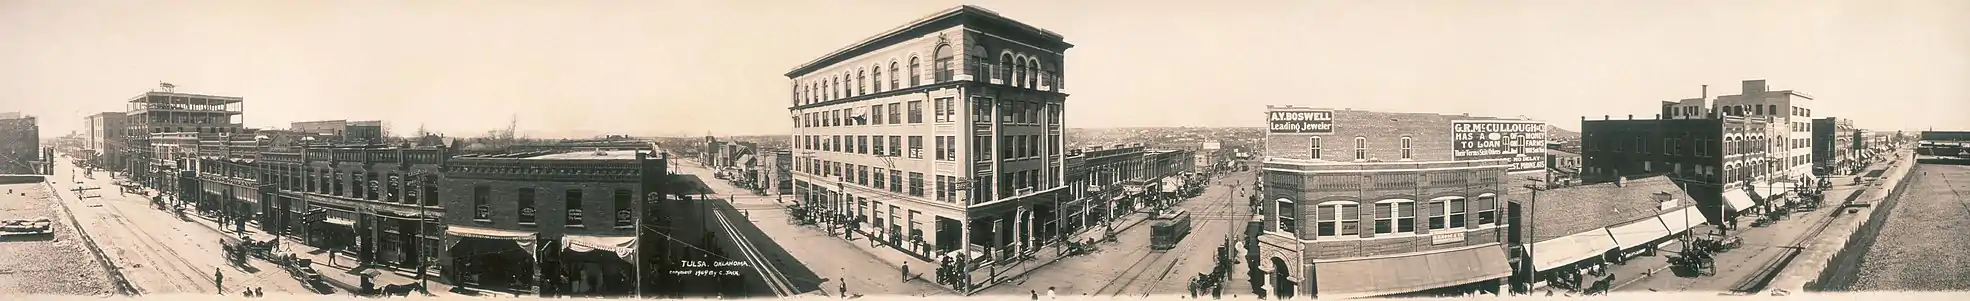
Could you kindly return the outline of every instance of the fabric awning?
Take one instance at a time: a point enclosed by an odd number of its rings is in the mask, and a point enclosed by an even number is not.
[[[445,231],[447,235],[463,237],[503,240],[525,240],[530,241],[536,239],[536,233],[485,228],[454,225],[449,225]]]
[[[1447,250],[1362,258],[1353,258],[1313,263],[1313,268],[1321,298],[1364,298],[1421,291],[1507,277],[1512,273],[1506,251],[1497,243]]]
[[[1756,204],[1750,192],[1733,189],[1728,189],[1723,192],[1724,199],[1732,212],[1739,212],[1752,209]]]
[[[1540,242],[1534,244],[1532,249],[1534,265],[1538,271],[1545,271],[1602,255],[1619,246],[1609,235],[1605,228],[1600,228],[1593,230]]]
[[[324,218],[324,221],[327,223],[346,226],[354,226],[356,221],[346,219],[336,218]]]
[[[1623,251],[1646,245],[1658,239],[1670,236],[1672,233],[1658,217],[1650,217],[1624,225],[1606,228],[1612,238]]]
[[[602,251],[614,253],[626,261],[634,258],[637,240],[637,236],[598,236],[576,235],[565,235],[564,244],[569,251],[578,252],[585,252]]]
[[[1703,224],[1714,224],[1695,207],[1689,207],[1680,210],[1663,214],[1658,217],[1668,229],[1675,233],[1681,233],[1699,226]]]

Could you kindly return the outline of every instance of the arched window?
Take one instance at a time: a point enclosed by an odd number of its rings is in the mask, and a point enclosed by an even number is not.
[[[880,65],[875,66],[871,67],[872,75],[873,80],[869,83],[873,88],[874,92],[882,92],[883,90],[882,69]],[[890,89],[894,89],[893,85]]]
[[[909,60],[908,69],[909,67],[910,81],[910,85],[912,87],[921,85],[921,70],[919,61],[920,61],[918,57],[912,56]]]
[[[1405,199],[1393,199],[1376,202],[1375,213],[1375,234],[1405,233],[1414,232],[1414,223],[1416,209],[1414,201]]]
[[[952,64],[954,56],[948,44],[943,44],[935,47],[933,53],[934,63],[933,61],[934,81],[940,83],[950,81],[954,79],[954,71]]]
[[[1038,88],[1039,79],[1041,75],[1039,71],[1041,68],[1038,59],[1034,58],[1035,59],[1029,59],[1026,65],[1028,70],[1026,78],[1026,87],[1031,88]]]
[[[989,82],[991,65],[988,50],[981,44],[973,44],[967,51],[967,72],[972,76],[972,80],[978,82]]]
[[[1366,147],[1367,143],[1365,137],[1356,137],[1354,141],[1355,143],[1354,147],[1355,155],[1354,153],[1355,160],[1366,160]]]
[[[1403,136],[1400,143],[1401,149],[1401,159],[1412,159],[1412,138],[1409,136]],[[1520,142],[1523,143],[1523,137],[1520,137]]]
[[[856,91],[855,95],[863,95],[867,94],[867,89],[869,85],[867,74],[867,72],[863,70],[858,70],[856,74],[855,83],[853,85]]]
[[[900,80],[903,75],[899,67],[898,63],[892,60],[889,66],[890,72],[892,76],[889,85],[891,89],[901,89]]]
[[[1023,58],[1014,60],[1012,76],[1006,84],[1012,86],[1022,86],[1026,72],[1026,63]]]
[[[1350,236],[1359,235],[1360,219],[1359,204],[1351,201],[1331,201],[1318,204],[1317,209],[1318,236],[1326,237],[1333,236]]]
[[[821,93],[819,97],[819,101],[826,101],[830,100],[834,98],[834,91],[831,89],[834,87],[831,83],[832,80],[828,79],[823,79],[821,83]]]
[[[1014,61],[1014,57],[1009,53],[1001,54],[995,78],[1000,80],[1001,83],[1010,85],[1012,64]]]

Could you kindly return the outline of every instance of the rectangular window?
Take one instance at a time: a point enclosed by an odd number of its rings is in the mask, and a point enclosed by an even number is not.
[[[566,226],[572,228],[579,228],[584,226],[583,217],[584,210],[583,201],[583,191],[576,189],[565,190],[566,220]]]
[[[856,144],[857,148],[856,153],[861,154],[873,154],[869,152],[869,136],[862,135],[858,135]]]
[[[1427,211],[1430,215],[1428,221],[1430,229],[1435,230],[1445,229],[1447,224],[1446,215],[1447,210],[1445,201],[1433,201],[1428,203]]]
[[[483,222],[489,222],[491,214],[490,201],[490,186],[480,185],[473,188],[473,220]]]
[[[940,161],[946,160],[943,150],[947,147],[947,142],[945,141],[943,136],[934,136],[933,138],[934,146],[933,150],[934,154],[933,156],[935,160]]]
[[[914,159],[921,159],[922,157],[923,136],[909,136],[909,158]]]
[[[879,104],[870,106],[870,113],[869,115],[872,123],[878,125],[884,124],[883,113],[883,105]]]
[[[882,136],[873,136],[873,140],[872,151],[870,154],[880,156],[888,153],[885,149],[885,142]]]
[[[946,104],[941,97],[933,102],[933,120],[936,122],[947,122],[946,113],[947,109]]]
[[[922,101],[910,101],[908,104],[908,122],[914,124],[919,123],[923,123]]]
[[[889,112],[889,117],[888,124],[902,124],[902,120],[901,117],[903,112],[900,108],[900,103],[891,103],[886,105]]]
[[[887,187],[886,182],[887,184],[885,173],[886,173],[884,168],[876,167],[878,168],[873,168],[873,187],[879,189],[883,189]]]
[[[1276,203],[1277,208],[1275,213],[1275,217],[1279,222],[1276,230],[1278,231],[1297,234],[1297,225],[1296,220],[1299,215],[1299,211],[1296,204],[1289,200],[1281,200]],[[1327,231],[1333,231],[1330,229]]]
[[[896,193],[900,193],[904,192],[904,188],[903,175],[902,171],[893,169],[890,172],[890,181],[891,179],[890,191]]]
[[[910,172],[909,193],[912,196],[916,196],[920,197],[925,195],[924,184],[925,186],[924,175],[925,174],[917,172]]]
[[[1466,199],[1454,199],[1449,201],[1450,206],[1448,214],[1449,218],[1449,228],[1462,228],[1466,227]]]
[[[1375,214],[1376,218],[1375,233],[1380,234],[1405,233],[1413,232],[1413,211],[1414,207],[1413,203],[1405,202],[1397,202],[1393,203],[1384,203],[1376,204],[1376,210]]]
[[[956,117],[957,105],[954,98],[945,97],[947,98],[939,98],[937,101],[944,104],[942,105],[946,108],[943,112],[941,122],[955,122]]]
[[[938,175],[935,178],[935,183],[934,192],[936,196],[936,200],[941,202],[948,201],[946,188],[948,183],[946,176]]]
[[[629,190],[623,189],[619,189],[614,192],[614,208],[616,213],[615,224],[615,228],[622,228],[633,227],[634,223],[633,204],[634,193]]]
[[[1309,137],[1309,151],[1310,159],[1321,159],[1321,154],[1322,140],[1320,136]]]
[[[862,185],[866,186],[870,184],[869,177],[869,166],[857,166],[857,178],[856,182],[858,185]]]
[[[536,223],[535,192],[533,188],[519,188],[517,191],[518,222],[523,225],[532,225]]]
[[[370,200],[378,200],[381,187],[381,183],[378,182],[379,175],[375,173],[364,173],[367,180],[366,185],[367,189],[365,195],[365,199]]]
[[[990,136],[974,136],[972,145],[974,149],[973,157],[978,161],[988,161],[996,158],[992,150]]]
[[[901,156],[903,150],[901,141],[902,136],[888,136],[888,139],[890,147],[890,151],[889,156]]]

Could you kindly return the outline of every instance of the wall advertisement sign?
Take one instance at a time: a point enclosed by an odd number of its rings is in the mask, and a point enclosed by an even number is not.
[[[1333,110],[1284,110],[1268,112],[1269,133],[1302,134],[1333,133]]]
[[[1511,166],[1507,172],[1541,171],[1546,167],[1545,150],[1546,126],[1543,122],[1515,120],[1475,120],[1471,121],[1453,121],[1454,156],[1456,160],[1474,160],[1509,159]]]

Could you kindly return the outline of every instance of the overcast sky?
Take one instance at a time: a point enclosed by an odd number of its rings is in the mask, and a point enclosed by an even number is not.
[[[455,135],[475,135],[503,127],[517,114],[521,131],[538,135],[695,135],[788,134],[788,70],[823,54],[962,2],[1060,33],[1077,46],[1067,52],[1068,122],[1073,127],[1158,126],[1262,126],[1265,104],[1533,117],[1576,130],[1580,116],[1651,117],[1660,101],[1697,97],[1701,85],[1710,85],[1711,96],[1737,93],[1740,79],[1767,79],[1774,89],[1794,89],[1818,98],[1815,115],[1854,118],[1858,126],[1875,129],[1970,128],[1970,12],[1970,1],[1488,1],[1098,1],[1076,0],[998,1],[791,1],[787,0],[625,1],[168,1],[0,0],[0,110],[40,115],[45,137],[82,129],[83,115],[122,110],[124,101],[168,81],[180,91],[244,97],[248,127],[286,127],[287,122],[325,119],[385,120],[400,134],[419,127]]]

